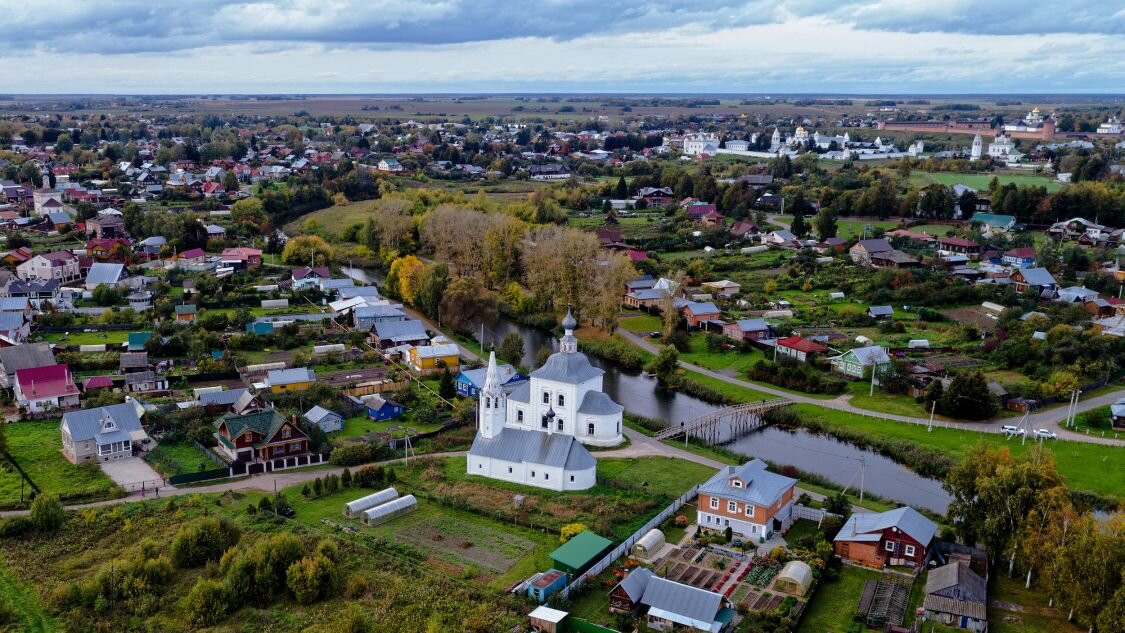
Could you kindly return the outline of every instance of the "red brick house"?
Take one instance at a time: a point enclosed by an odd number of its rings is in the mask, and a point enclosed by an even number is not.
[[[690,327],[697,328],[707,321],[719,320],[720,316],[720,309],[711,302],[687,302],[682,306],[682,310],[687,321]]]
[[[789,357],[801,362],[809,362],[818,354],[828,351],[828,348],[814,341],[797,336],[792,336],[777,340],[777,350],[779,355]]]
[[[863,566],[882,568],[889,565],[896,566],[918,567],[924,565],[937,532],[937,526],[908,505],[895,510],[879,513],[862,513],[852,515],[840,530],[834,540],[835,554],[842,559]]]

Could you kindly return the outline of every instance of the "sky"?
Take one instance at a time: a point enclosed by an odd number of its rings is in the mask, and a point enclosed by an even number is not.
[[[0,44],[1,92],[18,94],[383,93],[471,92],[805,93],[1125,93],[1125,3],[1120,0],[644,0],[177,0],[0,0],[5,29]]]

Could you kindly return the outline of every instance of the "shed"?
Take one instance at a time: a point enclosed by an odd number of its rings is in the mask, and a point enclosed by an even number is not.
[[[612,542],[607,539],[587,530],[576,535],[549,555],[555,563],[555,567],[568,573],[574,575],[580,574],[592,565],[607,551],[612,547]]]
[[[374,507],[364,512],[363,521],[366,525],[373,526],[378,525],[389,521],[402,515],[417,509],[417,500],[412,494],[397,498],[390,501]]]
[[[554,569],[538,574],[530,581],[527,591],[529,597],[533,598],[540,603],[546,602],[551,596],[561,590],[566,586],[567,576],[564,572]]]
[[[352,518],[356,518],[365,511],[388,502],[394,499],[398,498],[399,494],[395,488],[391,487],[344,504],[343,514],[347,517]]]
[[[641,558],[648,559],[658,552],[666,543],[664,534],[658,528],[653,528],[637,541],[633,548],[633,555]]]
[[[813,583],[813,574],[810,566],[803,561],[795,560],[787,563],[778,575],[775,582],[775,590],[799,596],[805,596]]]
[[[316,405],[304,414],[305,419],[317,426],[325,433],[337,432],[343,428],[343,416],[320,406]]]
[[[529,622],[532,628],[543,633],[561,633],[564,629],[562,625],[563,621],[569,616],[568,612],[555,609],[545,606],[539,606],[529,614]]]

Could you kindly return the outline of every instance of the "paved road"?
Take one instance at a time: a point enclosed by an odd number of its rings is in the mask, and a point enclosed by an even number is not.
[[[706,376],[732,384],[790,400],[797,403],[808,404],[865,416],[916,424],[929,424],[928,418],[904,416],[860,408],[850,404],[846,396],[833,399],[822,399],[806,396],[743,380],[680,360],[680,366]],[[1030,429],[1047,428],[1053,430],[1063,439],[1110,445],[1125,446],[1125,440],[1083,434],[1062,428],[1061,423],[1066,417],[1066,407],[1056,407],[1030,415],[1028,425]],[[935,426],[940,426],[975,431],[1006,424],[1015,424],[1016,420],[1009,418],[977,422],[935,421]],[[1125,388],[1079,402],[1077,409],[1079,413],[1110,404],[1125,395]],[[659,353],[659,348],[643,337],[620,328],[619,333],[633,344],[653,354]]]

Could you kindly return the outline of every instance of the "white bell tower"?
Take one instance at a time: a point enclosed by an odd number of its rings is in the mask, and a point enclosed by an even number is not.
[[[485,382],[480,392],[478,405],[479,431],[483,438],[491,439],[499,435],[504,429],[506,417],[506,397],[503,390],[496,362],[495,351],[490,352]]]
[[[977,160],[981,159],[983,151],[983,144],[981,135],[978,132],[973,139],[971,150],[971,160]]]

